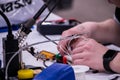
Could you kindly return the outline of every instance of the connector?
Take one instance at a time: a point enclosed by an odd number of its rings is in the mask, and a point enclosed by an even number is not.
[[[17,52],[19,48],[18,45],[18,39],[12,38],[14,39],[11,39],[3,38],[3,64],[5,69],[6,67],[6,66],[11,57],[13,56],[15,52]],[[8,72],[8,77],[13,77],[17,76],[17,71],[18,71],[20,67],[19,66],[19,55],[17,55],[12,61],[10,64],[7,72]]]
[[[29,19],[25,24],[21,24],[20,28],[17,33],[17,37],[19,41],[18,40],[19,44],[20,45],[23,43],[27,36],[31,31],[31,27],[35,24],[35,20],[32,18],[33,19]]]

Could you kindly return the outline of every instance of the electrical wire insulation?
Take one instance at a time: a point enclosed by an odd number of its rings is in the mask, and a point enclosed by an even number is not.
[[[8,28],[8,33],[7,38],[12,39],[13,39],[14,35],[13,37],[12,30],[12,26],[9,20],[5,14],[1,11],[0,10],[0,15],[3,17],[7,24]]]
[[[45,18],[41,21],[39,25],[43,25],[42,24],[48,17],[56,7],[60,0],[57,0],[56,4],[52,6],[52,7],[49,11],[49,12]],[[49,40],[55,44],[57,45],[57,43],[53,41],[48,37],[45,35],[43,35],[43,37]],[[49,3],[49,2],[48,1],[48,3]],[[41,35],[42,35],[42,34],[41,33]]]

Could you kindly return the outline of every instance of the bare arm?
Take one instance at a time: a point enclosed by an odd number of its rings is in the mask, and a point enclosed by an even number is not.
[[[120,35],[119,37],[120,33],[120,25],[113,19],[109,19],[105,21],[99,23],[98,29],[95,30],[97,31],[93,33],[92,37],[98,41],[104,43],[112,43],[118,46],[120,46]]]

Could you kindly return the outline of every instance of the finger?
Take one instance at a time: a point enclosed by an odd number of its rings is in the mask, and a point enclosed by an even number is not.
[[[57,46],[57,48],[60,54],[63,55],[64,55],[64,51],[62,50],[60,46]]]
[[[72,48],[81,47],[79,46],[84,46],[89,40],[89,38],[84,38],[86,37],[81,36],[75,43],[71,45]]]
[[[60,45],[65,46],[67,44],[68,40],[66,39],[59,41],[58,46]]]
[[[75,60],[79,59],[83,59],[85,55],[82,53],[78,53],[71,55],[71,56],[73,60]]]
[[[67,53],[67,51],[66,46],[64,46],[60,44],[58,47],[59,52],[61,53],[59,54],[65,55],[63,54]]]
[[[77,47],[73,49],[71,53],[74,54],[81,53],[85,50],[84,47],[80,47],[82,46],[78,47]]]
[[[61,40],[58,45],[57,48],[61,53],[67,53],[65,52],[69,51],[69,48],[71,52],[71,45],[76,42],[76,39],[70,40],[72,39],[64,39],[66,40]]]
[[[69,41],[69,39],[65,39],[60,41],[59,42],[57,48],[61,53],[64,53],[64,50],[68,49],[67,48],[67,44]]]

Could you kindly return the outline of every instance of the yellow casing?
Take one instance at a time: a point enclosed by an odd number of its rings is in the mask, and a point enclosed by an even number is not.
[[[34,77],[34,71],[31,69],[22,69],[18,71],[18,79],[30,79]]]

